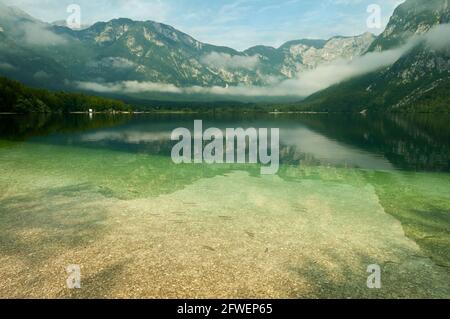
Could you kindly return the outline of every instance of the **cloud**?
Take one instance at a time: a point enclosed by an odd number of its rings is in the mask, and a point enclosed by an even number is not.
[[[171,131],[146,132],[140,131],[127,130],[126,132],[114,131],[105,131],[90,133],[83,134],[81,138],[83,141],[94,142],[104,141],[125,142],[131,144],[136,144],[156,142],[163,141],[170,141]]]
[[[125,58],[119,57],[105,57],[98,61],[92,61],[88,63],[89,68],[90,67],[97,68],[103,67],[102,68],[125,69],[123,70],[135,68],[136,64],[136,63]]]
[[[127,81],[122,81],[124,82],[110,83],[84,82],[76,82],[75,85],[80,89],[93,91],[101,93],[113,93],[115,92],[128,93],[159,92],[166,93],[183,93],[183,89],[179,88],[174,85],[170,84],[159,83],[149,82]]]
[[[23,31],[23,39],[27,44],[32,45],[39,46],[60,45],[66,43],[66,39],[63,37],[53,32],[48,29],[43,25],[38,24],[34,23],[26,23],[21,26],[21,30]]]
[[[43,80],[51,78],[51,75],[46,72],[41,70],[41,71],[36,72],[33,76],[36,80],[37,79]]]
[[[243,56],[233,55],[235,56],[223,53],[213,52],[201,58],[201,62],[212,67],[224,69],[234,69],[243,68],[251,70],[256,68],[260,61],[258,56]]]
[[[10,71],[18,69],[16,67],[9,63],[4,62],[0,62],[0,70]]]
[[[135,67],[136,65],[135,63],[125,58],[117,57],[108,57],[110,58],[106,58],[105,57],[106,61],[104,61],[112,67],[118,69],[129,69]]]
[[[194,37],[204,42],[227,46],[242,50],[255,45],[262,45],[278,46],[290,40],[304,38],[328,38],[338,35],[352,35],[375,30],[368,30],[365,22],[367,18],[366,6],[373,3],[378,4],[382,7],[383,22],[387,21],[396,6],[400,1],[396,0],[325,0],[321,1],[303,0],[217,0],[213,1],[159,0],[76,0],[0,0],[3,3],[20,7],[33,16],[47,22],[51,22],[60,20],[65,21],[68,17],[67,6],[75,2],[81,6],[82,25],[89,25],[99,21],[106,21],[114,18],[125,17],[137,20],[153,20],[171,25],[188,33]]]
[[[445,24],[434,28],[429,31],[425,37],[426,44],[432,48],[438,50],[446,49],[446,48],[450,47],[450,26],[449,24]]]
[[[82,25],[88,25],[100,21],[107,21],[116,18],[125,17],[137,20],[148,20],[165,21],[167,16],[171,10],[171,6],[168,0],[98,0],[94,1],[88,0],[79,0],[75,1],[71,0],[0,0],[5,5],[19,7],[35,17],[47,22],[51,22],[61,20],[65,21],[70,14],[67,11],[68,6],[74,3],[80,5],[81,11]]]
[[[128,81],[116,83],[77,82],[77,87],[83,89],[106,93],[118,92],[123,93],[134,93],[155,92],[187,94],[207,94],[237,96],[254,97],[272,96],[273,97],[292,96],[305,97],[333,85],[355,77],[363,75],[391,65],[417,45],[424,43],[434,49],[450,48],[450,25],[442,25],[432,29],[426,34],[410,38],[405,45],[395,49],[379,52],[371,52],[351,60],[339,59],[327,64],[323,64],[315,69],[301,73],[295,78],[274,83],[268,86],[246,86],[242,85],[230,87],[222,87],[218,86],[208,87],[193,86],[187,87],[180,87],[170,84],[148,82]]]

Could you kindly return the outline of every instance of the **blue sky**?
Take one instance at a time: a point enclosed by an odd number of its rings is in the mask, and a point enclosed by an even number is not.
[[[366,22],[368,17],[367,8],[370,4],[378,4],[381,9],[382,22],[384,27],[394,9],[403,0],[227,0],[87,0],[0,0],[5,4],[18,6],[32,15],[45,21],[65,20],[68,15],[65,10],[69,4],[76,3],[80,5],[82,12],[82,24],[90,24],[97,21],[105,21],[119,17],[124,17],[140,20],[153,20],[169,24],[191,35],[201,41],[218,45],[229,46],[240,50],[259,44],[277,46],[289,40],[305,38],[329,38],[336,35],[354,35],[369,31],[373,33],[380,33],[382,29],[368,29]]]

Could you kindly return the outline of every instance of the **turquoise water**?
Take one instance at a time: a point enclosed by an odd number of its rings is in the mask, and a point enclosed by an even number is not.
[[[190,297],[331,298],[338,297],[359,298],[439,298],[450,297],[449,271],[450,257],[450,133],[448,117],[427,115],[407,116],[282,115],[274,116],[240,115],[203,118],[205,127],[253,127],[280,128],[281,166],[277,176],[261,176],[258,165],[238,165],[174,164],[170,157],[171,147],[170,132],[177,127],[193,128],[194,115],[147,116],[70,115],[50,117],[0,116],[0,297],[72,298],[119,297],[131,298]],[[66,267],[71,264],[81,265],[82,290],[71,290],[66,287]],[[367,267],[373,264],[381,266],[382,289],[367,289]]]

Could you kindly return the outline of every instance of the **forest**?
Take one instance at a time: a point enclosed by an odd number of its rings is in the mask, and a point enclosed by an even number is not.
[[[57,113],[80,112],[87,112],[90,108],[97,112],[118,111],[133,111],[132,106],[125,103],[123,101],[95,96],[91,96],[80,93],[52,92],[47,90],[27,87],[19,82],[2,77],[0,77],[0,113]]]

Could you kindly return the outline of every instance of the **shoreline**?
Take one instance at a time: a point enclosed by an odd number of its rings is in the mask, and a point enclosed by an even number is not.
[[[186,111],[144,111],[130,112],[126,111],[112,112],[92,112],[94,113],[80,111],[64,113],[26,113],[4,112],[0,112],[0,116],[5,115],[19,115],[23,116],[32,115],[53,115],[57,114],[61,115],[65,114],[82,115],[97,115],[101,114],[116,115],[162,115],[166,114],[181,115],[206,114],[233,114],[237,113],[242,114],[258,114],[281,115],[310,114],[352,114],[364,116],[370,114],[402,114],[406,115],[419,114],[450,114],[450,112],[375,112],[371,113],[351,112],[340,112],[318,111],[288,111],[282,112],[279,111],[275,112],[273,111],[267,112],[243,110],[244,111],[218,111],[214,112]]]
[[[283,114],[330,114],[330,112],[320,111],[287,111],[285,112],[268,112],[268,114],[274,114],[272,115]],[[357,114],[359,113],[355,113],[353,114]]]

